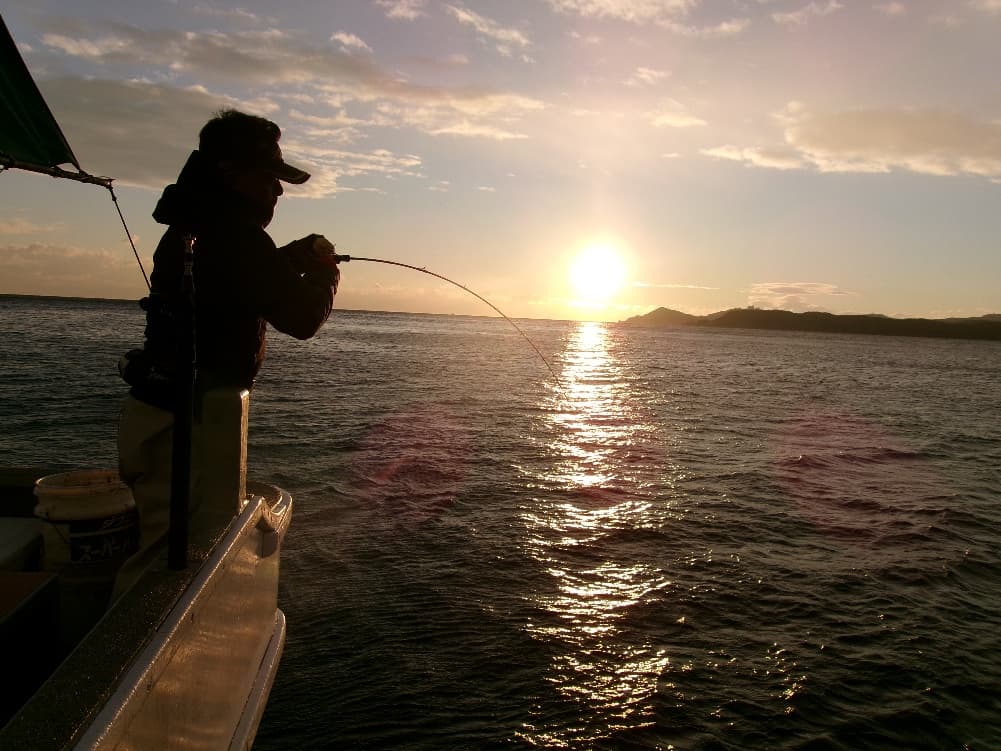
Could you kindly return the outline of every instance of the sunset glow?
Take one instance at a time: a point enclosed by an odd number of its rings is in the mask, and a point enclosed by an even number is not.
[[[570,279],[576,302],[582,303],[599,304],[609,301],[621,290],[626,276],[626,267],[622,258],[612,245],[605,244],[595,244],[585,248],[574,259],[570,269]]]
[[[526,3],[377,0],[325,3],[108,3],[23,0],[7,3],[2,15],[84,170],[113,179],[140,256],[148,266],[163,228],[151,216],[165,186],[175,181],[209,116],[233,105],[280,124],[284,156],[313,175],[304,185],[287,186],[268,231],[279,246],[311,233],[323,234],[347,255],[400,261],[457,280],[517,317],[617,321],[661,307],[701,315],[742,307],[931,318],[970,317],[1001,313],[1001,213],[996,210],[1001,177],[1001,110],[996,73],[1001,67],[999,0],[848,3],[804,0],[548,0]],[[0,180],[0,293],[139,299],[146,286],[106,192],[59,185],[47,177],[11,173]],[[335,306],[340,309],[492,315],[474,296],[390,265],[355,263],[344,266]]]

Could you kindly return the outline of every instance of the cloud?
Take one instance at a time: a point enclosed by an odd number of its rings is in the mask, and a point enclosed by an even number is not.
[[[682,16],[699,4],[699,0],[547,0],[556,12],[577,14],[586,17],[611,18],[640,23],[671,17]]]
[[[427,0],[375,0],[376,5],[385,9],[388,18],[400,20],[413,20],[426,14],[423,9],[427,5]]]
[[[52,231],[58,227],[52,224],[46,225],[40,225],[22,217],[15,216],[13,217],[0,217],[0,235],[19,235],[17,236],[44,234]]]
[[[203,5],[196,5],[192,9],[196,14],[225,19],[229,21],[260,26],[273,26],[277,24],[277,19],[269,16],[261,16],[241,7],[225,8],[220,8]]]
[[[120,182],[157,189],[174,179],[188,153],[196,146],[197,133],[216,110],[241,103],[196,88],[182,89],[153,84],[63,78],[44,82],[43,89],[84,167],[95,173],[112,175]],[[286,128],[281,144],[290,162],[304,165],[314,176],[307,184],[294,188],[294,196],[318,197],[351,188],[338,182],[341,178],[419,176],[422,160],[416,155],[395,154],[387,150],[354,150],[342,148],[350,138],[337,138],[344,129],[353,130],[358,121],[342,113],[329,117],[316,117],[292,109],[289,119],[304,124],[306,128]]]
[[[763,167],[783,170],[801,168],[808,165],[799,154],[787,148],[743,147],[729,145],[703,149],[701,153],[714,158],[742,162],[752,166]]]
[[[514,132],[486,124],[478,124],[465,121],[460,122],[454,122],[429,131],[432,135],[449,135],[481,137],[499,141],[515,139],[524,139],[528,137],[526,134]]]
[[[705,121],[692,114],[678,101],[671,99],[664,101],[659,109],[651,115],[651,124],[656,127],[684,128],[707,125]]]
[[[349,116],[342,110],[331,116],[324,116],[310,115],[294,109],[289,112],[290,118],[321,130],[324,136],[328,135],[333,131],[342,128],[355,126],[363,123],[364,121]]]
[[[280,31],[219,33],[213,32],[149,31],[121,24],[103,24],[98,28],[83,21],[59,23],[61,33],[50,32],[43,35],[43,41],[51,48],[73,57],[82,57],[95,64],[108,66],[129,65],[144,68],[159,65],[176,80],[184,74],[190,75],[204,85],[214,82],[251,86],[258,90],[263,86],[279,86],[284,96],[295,92],[288,87],[296,85],[349,99],[370,100],[382,98],[417,103],[468,103],[495,98],[497,93],[481,89],[453,89],[411,83],[380,68],[373,60],[338,50],[311,46],[295,35]],[[517,97],[506,102],[529,102],[529,98]]]
[[[467,55],[464,55],[460,52],[454,52],[439,59],[433,59],[425,57],[416,57],[411,59],[421,64],[436,68],[460,68],[469,64],[469,59]]]
[[[845,7],[837,0],[827,0],[825,3],[812,2],[796,11],[786,12],[777,12],[772,14],[772,19],[780,25],[793,26],[803,26],[812,18],[826,16]]]
[[[720,288],[707,286],[686,284],[666,283],[655,283],[633,282],[631,286],[639,288],[666,289],[686,289],[697,290],[716,291]]]
[[[984,12],[997,14],[1001,13],[1001,0],[971,0],[970,5],[974,8]]]
[[[752,284],[748,292],[748,304],[763,308],[788,310],[796,312],[811,310],[820,310],[824,302],[821,298],[848,296],[856,293],[843,290],[834,284],[818,282],[762,282]]]
[[[894,1],[895,2],[878,3],[873,6],[875,10],[887,16],[901,16],[907,14],[907,7],[902,2]]]
[[[350,51],[355,49],[370,52],[372,51],[368,44],[354,34],[342,31],[338,31],[331,35],[331,41],[335,41],[340,42],[342,50]]]
[[[87,169],[140,185],[159,185],[176,174],[177,164],[191,147],[192,137],[213,112],[224,107],[238,107],[273,117],[280,115],[282,102],[295,103],[300,121],[306,115],[301,108],[316,105],[340,110],[340,123],[312,124],[309,137],[335,140],[342,146],[361,139],[371,128],[416,128],[432,135],[454,134],[494,140],[524,138],[516,124],[523,115],[543,107],[542,101],[482,88],[420,85],[383,70],[371,58],[334,48],[312,46],[296,35],[279,31],[191,32],[140,29],[120,23],[94,25],[83,20],[51,20],[43,38],[49,50],[110,69],[118,81],[71,77],[40,82],[59,120],[70,125],[68,136]],[[154,80],[123,82],[119,69],[127,65],[147,71],[152,64]],[[214,88],[230,91],[245,86],[257,97],[248,101],[212,92]],[[355,36],[340,31],[332,38],[357,50],[366,44]],[[314,174],[309,191],[325,183]],[[182,80],[199,80],[199,86],[182,87]]]
[[[568,14],[575,14],[585,17],[617,19],[637,24],[653,23],[677,35],[694,38],[717,38],[733,36],[742,33],[750,24],[750,19],[731,19],[712,26],[696,26],[682,21],[689,12],[700,5],[701,0],[548,0],[549,4],[555,11]]]
[[[694,38],[708,39],[729,37],[739,35],[749,27],[750,19],[733,19],[711,26],[698,27],[669,20],[659,20],[657,25],[680,36]]]
[[[161,29],[140,29],[130,25],[112,22],[97,24],[85,20],[55,19],[49,22],[51,30],[42,34],[42,41],[49,49],[102,66],[131,67],[145,70],[158,66],[166,77],[176,80],[186,75],[204,85],[214,81],[238,82],[250,86],[303,84],[335,77],[376,87],[389,88],[399,84],[399,78],[383,71],[373,62],[341,50],[310,46],[297,35],[275,29],[239,31],[225,33],[214,31],[191,32]]]
[[[887,172],[896,169],[934,175],[976,175],[992,178],[1001,177],[1001,123],[976,120],[959,113],[935,109],[883,110],[875,109],[801,116],[786,132],[787,143],[821,171]]]
[[[877,109],[822,113],[810,113],[800,103],[792,103],[776,117],[784,126],[785,144],[762,147],[749,147],[730,144],[704,149],[700,152],[714,158],[738,161],[751,166],[779,169],[814,169],[825,172],[885,173],[898,169],[922,174],[944,176],[973,175],[995,180],[1001,179],[1001,123],[978,120],[962,113],[930,109]]]
[[[458,135],[487,138],[498,141],[527,138],[525,134],[514,129],[519,118],[527,112],[542,109],[544,105],[538,101],[516,95],[481,94],[474,96],[462,96],[437,102],[418,103],[381,101],[375,109],[385,125],[403,125],[416,128],[433,135]]]
[[[342,178],[364,179],[373,177],[392,180],[401,177],[421,177],[422,158],[416,155],[395,153],[385,149],[358,151],[297,142],[293,146],[303,162],[309,165],[313,177],[305,185],[295,187],[295,196],[311,198],[322,197],[336,192],[356,190],[379,190],[371,187],[356,188],[344,185],[340,182]]]
[[[331,81],[355,96],[381,96],[420,99],[437,96],[440,90],[414,85],[384,71],[373,61],[342,50],[311,46],[296,36],[281,31],[205,32],[187,32],[168,30],[148,31],[121,24],[105,24],[99,28],[84,22],[63,22],[59,23],[65,33],[48,32],[41,37],[48,47],[71,57],[80,57],[102,67],[131,66],[142,69],[159,65],[162,79],[176,81],[188,76],[204,85],[219,83],[249,86],[259,90],[264,86],[279,86],[285,94],[295,93],[290,87],[316,87],[331,90]]]
[[[509,56],[512,52],[512,47],[526,48],[531,45],[529,39],[520,31],[516,29],[503,27],[494,21],[463,7],[445,3],[444,8],[461,24],[471,26],[480,36],[491,40],[496,43],[496,48],[502,55]]]
[[[584,35],[574,29],[566,33],[571,38],[584,44],[591,45],[596,45],[601,43],[602,39],[600,36],[592,34]]]
[[[144,285],[141,275],[133,257],[128,252],[114,252],[37,244],[24,245],[7,245],[0,248],[0,291],[27,294],[135,298],[144,291]]]
[[[640,66],[635,69],[635,70],[625,82],[625,85],[633,87],[644,86],[651,86],[656,84],[670,76],[670,72]]]
[[[40,88],[55,114],[84,169],[96,174],[113,176],[117,181],[146,187],[161,187],[176,176],[186,156],[197,144],[197,133],[214,112],[237,103],[232,99],[211,94],[200,88],[178,88],[142,82],[127,82],[63,77],[39,82]]]

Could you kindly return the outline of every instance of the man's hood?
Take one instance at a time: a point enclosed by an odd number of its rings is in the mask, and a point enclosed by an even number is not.
[[[233,191],[225,182],[217,167],[196,150],[192,152],[180,173],[176,183],[167,186],[160,198],[153,213],[153,217],[158,223],[177,227],[185,231],[197,234],[204,227],[224,219],[250,223],[259,227],[264,227],[271,222],[274,207],[257,206],[249,199]]]
[[[214,165],[209,164],[197,150],[191,153],[174,184],[168,185],[161,196],[153,213],[153,217],[158,223],[179,226],[187,230],[196,231],[218,208],[219,196],[221,192],[228,192],[223,185],[221,177]]]

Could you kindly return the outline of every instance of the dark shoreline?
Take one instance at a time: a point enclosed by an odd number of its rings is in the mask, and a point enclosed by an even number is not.
[[[139,298],[130,299],[116,298],[83,297],[71,296],[10,293],[0,293],[0,300],[8,299],[50,301],[60,301],[90,303],[103,303],[136,304]]]
[[[661,307],[645,315],[625,319],[620,325],[639,328],[673,328],[677,327],[732,328],[830,333],[963,339],[1001,341],[1001,315],[994,314],[977,318],[927,319],[919,318],[899,319],[881,315],[841,315],[822,312],[795,313],[783,310],[768,310],[753,308],[733,309],[705,316],[695,316]]]
[[[972,318],[929,319],[917,318],[900,319],[877,314],[863,315],[848,315],[814,312],[797,313],[781,310],[768,310],[753,308],[733,309],[703,316],[697,316],[662,307],[643,315],[637,316],[611,324],[625,327],[662,329],[688,327],[721,329],[730,328],[740,329],[940,338],[995,341],[1001,341],[1001,313]],[[89,304],[113,304],[138,306],[138,299],[103,298],[11,293],[0,293],[0,300],[45,301],[58,301]],[[404,311],[379,311],[363,309],[338,309],[345,312],[480,318],[493,316],[471,314],[415,313]],[[552,319],[515,319],[547,321]]]

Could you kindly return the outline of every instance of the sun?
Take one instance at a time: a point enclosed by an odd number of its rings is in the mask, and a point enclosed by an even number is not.
[[[621,288],[625,280],[626,272],[625,264],[621,256],[614,247],[608,244],[599,243],[585,247],[573,260],[570,270],[570,281],[578,302],[590,304],[601,304],[612,298]]]

